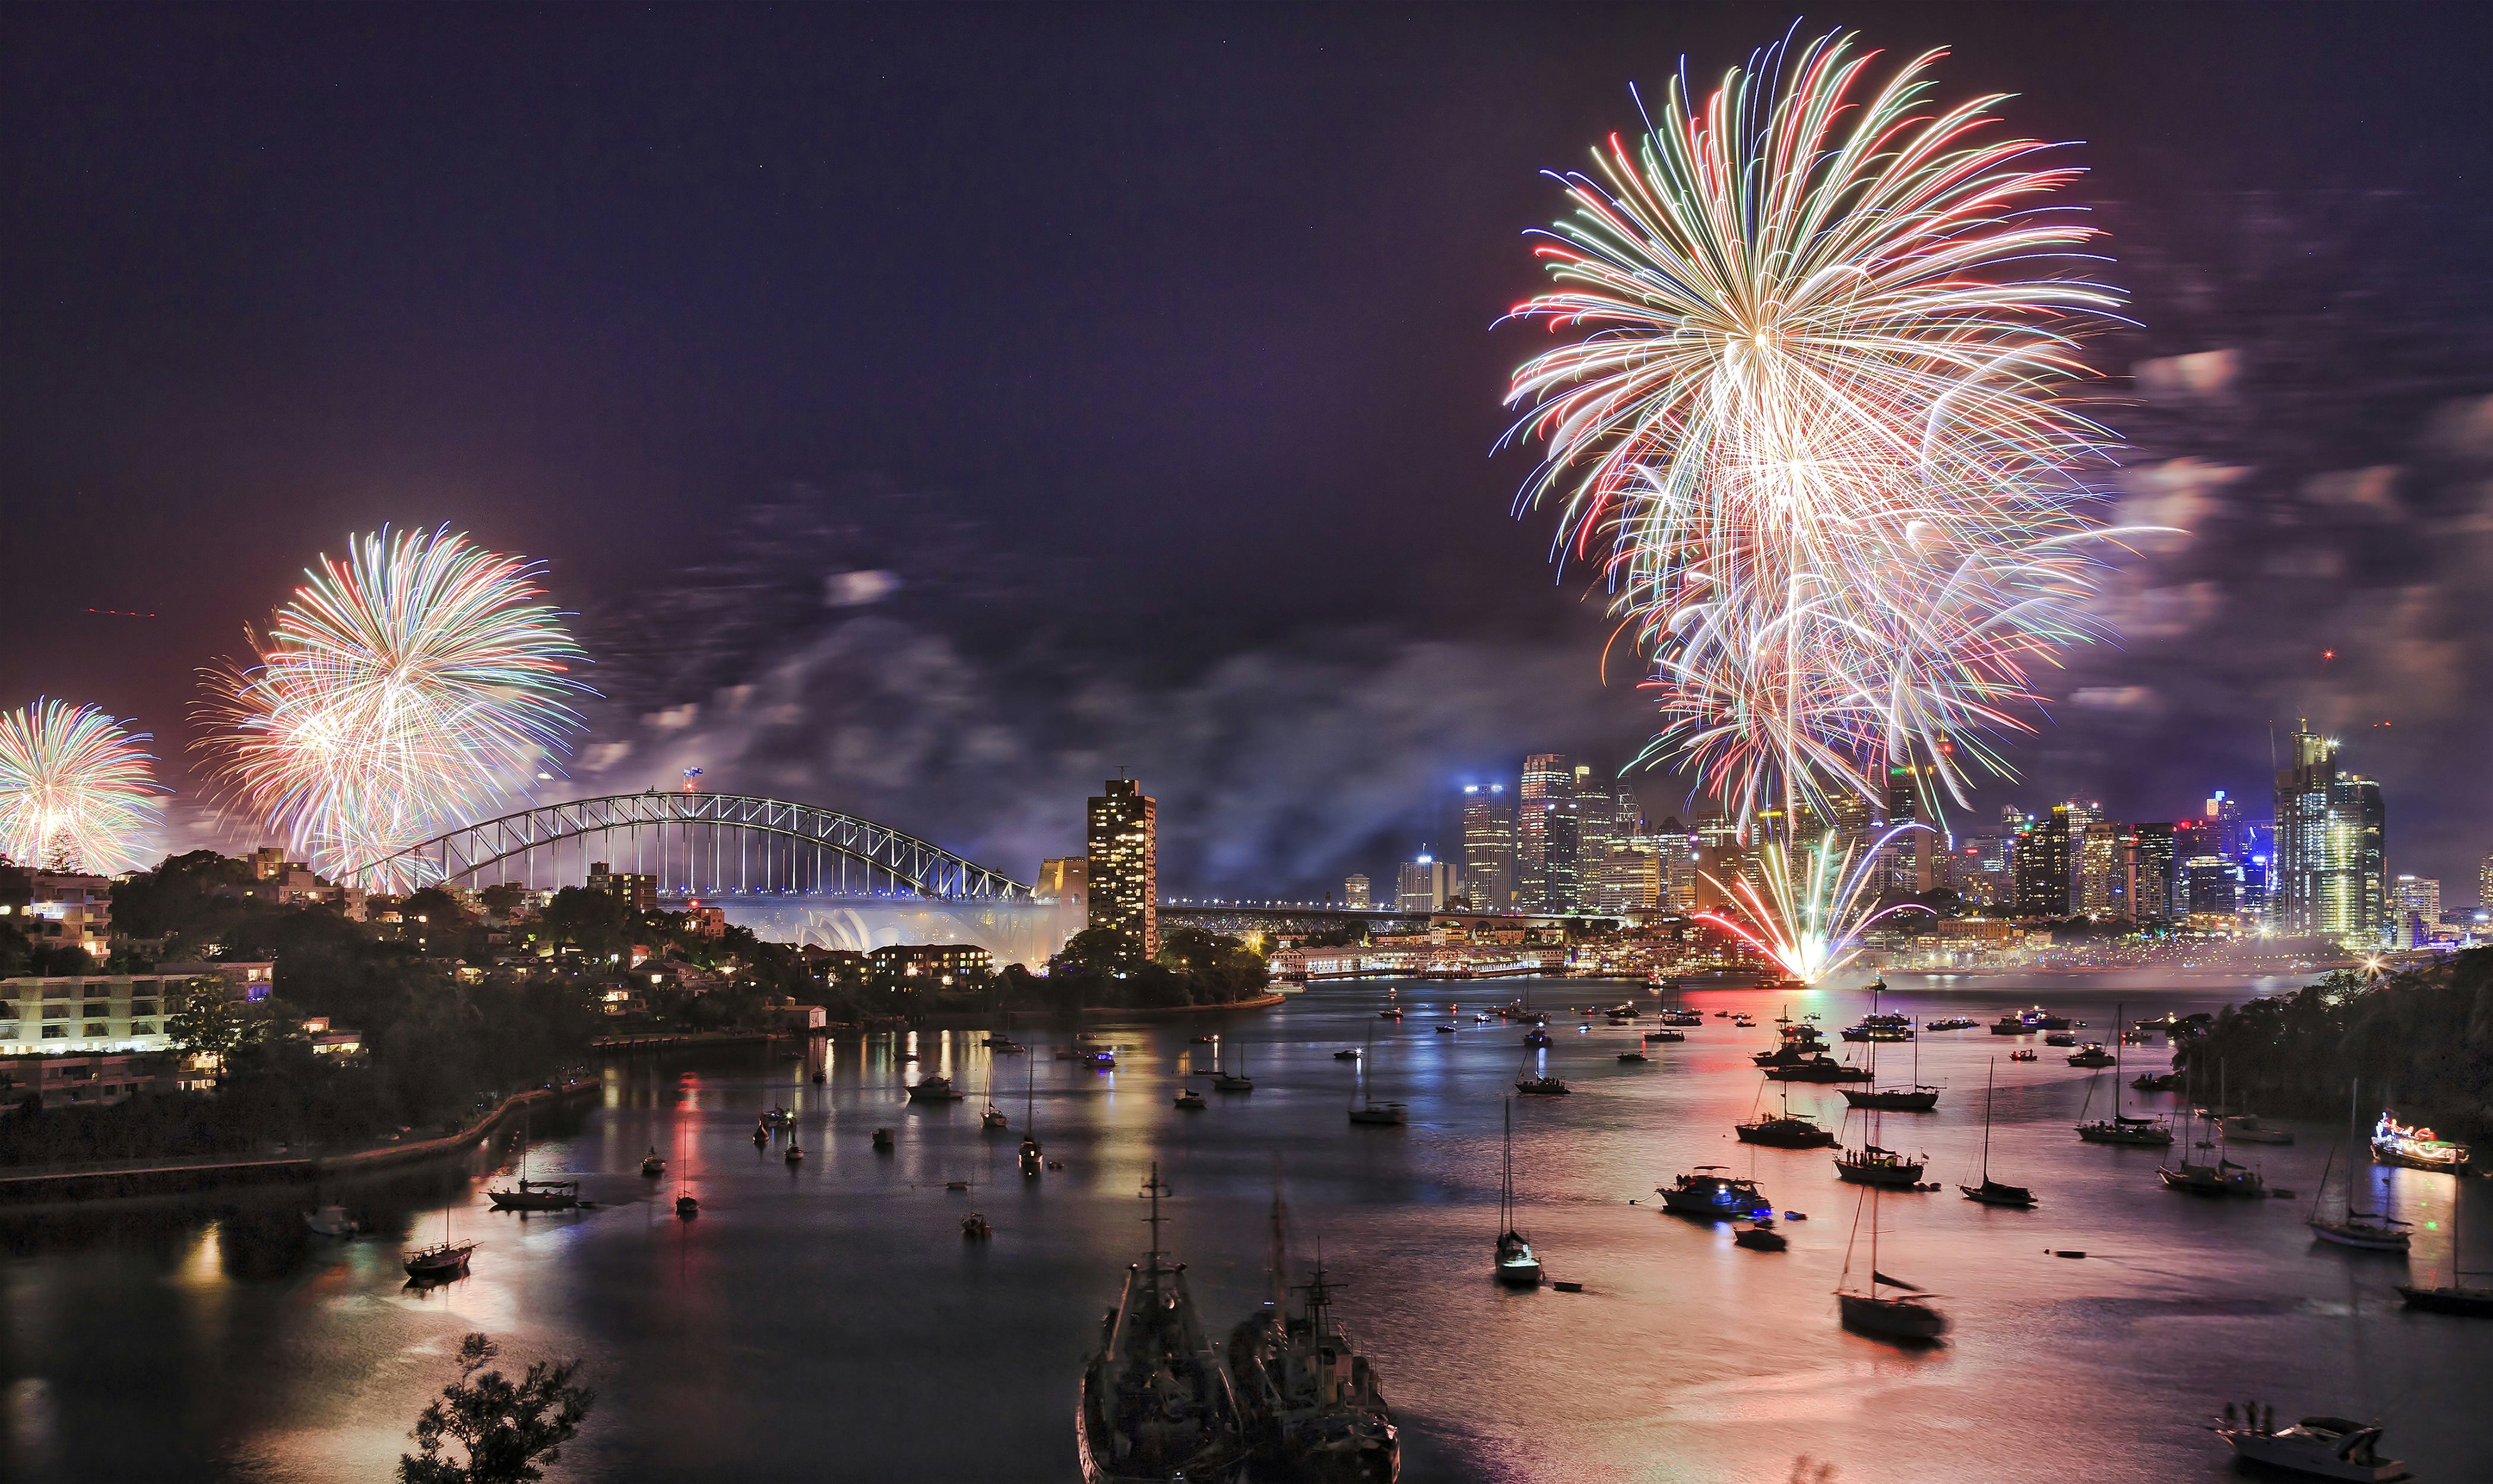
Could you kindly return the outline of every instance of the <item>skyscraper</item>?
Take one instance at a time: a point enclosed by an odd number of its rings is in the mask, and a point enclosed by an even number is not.
[[[2479,864],[2478,883],[2479,887],[2479,906],[2493,910],[2493,854],[2487,854]]]
[[[2312,732],[2300,722],[2291,739],[2294,762],[2276,777],[2276,856],[2273,875],[2279,929],[2289,935],[2347,939],[2377,937],[2388,918],[2385,806],[2377,784],[2340,770],[2337,741]]]
[[[1660,905],[1680,912],[1693,911],[1695,897],[1696,839],[1675,816],[1665,819],[1654,836],[1662,895]]]
[[[2057,806],[2019,840],[2015,861],[2016,913],[2024,917],[2059,918],[2072,915],[2078,860],[2090,819],[2087,806],[2067,802]]]
[[[1356,908],[1366,908],[1371,906],[1371,882],[1369,877],[1363,874],[1353,874],[1346,876],[1343,885],[1344,905]]]
[[[1518,785],[1516,828],[1516,870],[1513,892],[1517,906],[1537,912],[1550,908],[1549,847],[1549,816],[1573,792],[1573,774],[1562,755],[1547,754],[1527,756]]]
[[[2395,877],[2391,887],[2391,919],[2399,947],[2415,947],[2426,942],[2439,923],[2442,906],[2441,883],[2438,879],[2402,874]]]
[[[1608,787],[1589,765],[1577,765],[1574,771],[1574,800],[1577,821],[1576,893],[1566,905],[1590,909],[1599,906],[1605,871],[1616,838],[1617,804]]]
[[[2130,878],[2128,897],[2130,915],[2139,924],[2169,922],[2175,915],[2177,881],[2176,825],[2150,822],[2137,826],[2131,837],[2129,849]]]
[[[2086,827],[2078,867],[2078,909],[2089,918],[2104,919],[2129,916],[2126,829],[2118,821],[2090,820]]]
[[[1149,959],[1157,953],[1156,800],[1140,793],[1138,781],[1122,778],[1105,782],[1102,795],[1088,800],[1087,841],[1090,865],[1088,926],[1116,931],[1138,957]]]
[[[1478,910],[1504,911],[1515,906],[1516,818],[1515,803],[1502,785],[1472,785],[1464,787],[1462,873],[1472,906]]]
[[[1401,865],[1396,905],[1398,910],[1434,912],[1443,909],[1458,890],[1458,879],[1454,863],[1435,859],[1424,849],[1416,859]]]

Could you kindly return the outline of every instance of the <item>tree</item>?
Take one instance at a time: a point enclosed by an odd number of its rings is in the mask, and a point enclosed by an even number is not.
[[[560,1446],[573,1439],[595,1402],[594,1390],[572,1383],[583,1363],[578,1358],[533,1362],[517,1384],[486,1366],[499,1350],[485,1333],[468,1333],[459,1350],[460,1378],[427,1406],[411,1433],[420,1452],[402,1455],[399,1466],[400,1484],[529,1484],[544,1477],[539,1465],[558,1462]],[[456,1444],[465,1457],[448,1456],[444,1444]]]
[[[239,1042],[245,1029],[242,1015],[219,980],[203,979],[188,981],[170,996],[164,1031],[175,1048],[188,1054],[223,1057]]]
[[[507,922],[515,917],[526,901],[526,893],[525,888],[516,883],[500,882],[486,887],[478,894],[482,905],[496,918]]]

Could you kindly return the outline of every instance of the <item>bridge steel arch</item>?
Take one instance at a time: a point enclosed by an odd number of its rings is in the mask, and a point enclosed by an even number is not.
[[[467,825],[407,847],[355,874],[358,884],[367,884],[393,867],[415,862],[430,880],[482,884],[489,870],[507,880],[513,862],[526,867],[540,860],[557,869],[564,849],[577,849],[584,874],[592,835],[605,841],[601,856],[621,869],[656,876],[659,891],[723,894],[826,891],[856,896],[907,895],[946,901],[1028,902],[1031,888],[922,840],[871,821],[809,805],[742,794],[651,790],[542,805]],[[629,837],[628,856],[617,836]]]

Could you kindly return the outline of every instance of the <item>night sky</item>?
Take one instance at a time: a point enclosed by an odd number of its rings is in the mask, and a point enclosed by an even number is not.
[[[0,706],[46,694],[98,703],[154,732],[177,798],[167,843],[255,843],[203,814],[184,761],[195,668],[234,652],[314,557],[378,524],[450,525],[546,561],[606,693],[569,787],[637,789],[698,763],[710,784],[796,795],[925,834],[1018,876],[1078,846],[1080,795],[1125,764],[1163,801],[1165,886],[1178,892],[1316,893],[1442,837],[1449,788],[1546,747],[1623,764],[1648,729],[1595,595],[1547,564],[1550,520],[1510,515],[1528,459],[1492,455],[1506,375],[1534,337],[1491,322],[1539,282],[1521,233],[1561,210],[1542,168],[1572,168],[1680,64],[1703,82],[1791,25],[1789,10],[1651,5],[1607,9],[84,7],[0,12],[1,308],[0,476],[9,530]],[[2142,329],[2097,346],[2107,421],[2127,436],[2120,514],[2190,526],[2191,541],[2144,553],[2103,600],[2126,642],[2076,656],[2044,726],[1972,813],[2081,795],[2128,819],[2176,816],[2218,786],[2265,801],[2269,727],[2308,714],[2388,788],[2391,869],[2445,876],[2461,902],[2492,839],[2493,305],[2479,13],[2472,7],[1880,7],[1807,16],[1902,55],[1944,42],[1943,93],[2013,92],[2012,128],[2072,141]],[[1681,807],[1684,783],[1640,785],[1654,815]]]

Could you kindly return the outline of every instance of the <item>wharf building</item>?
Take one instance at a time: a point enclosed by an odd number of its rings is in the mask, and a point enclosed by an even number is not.
[[[1138,781],[1122,778],[1105,782],[1102,794],[1089,799],[1087,818],[1088,900],[1087,926],[1093,929],[1107,928],[1121,935],[1136,957],[1150,959],[1158,952],[1156,815],[1156,800],[1141,793]]]

